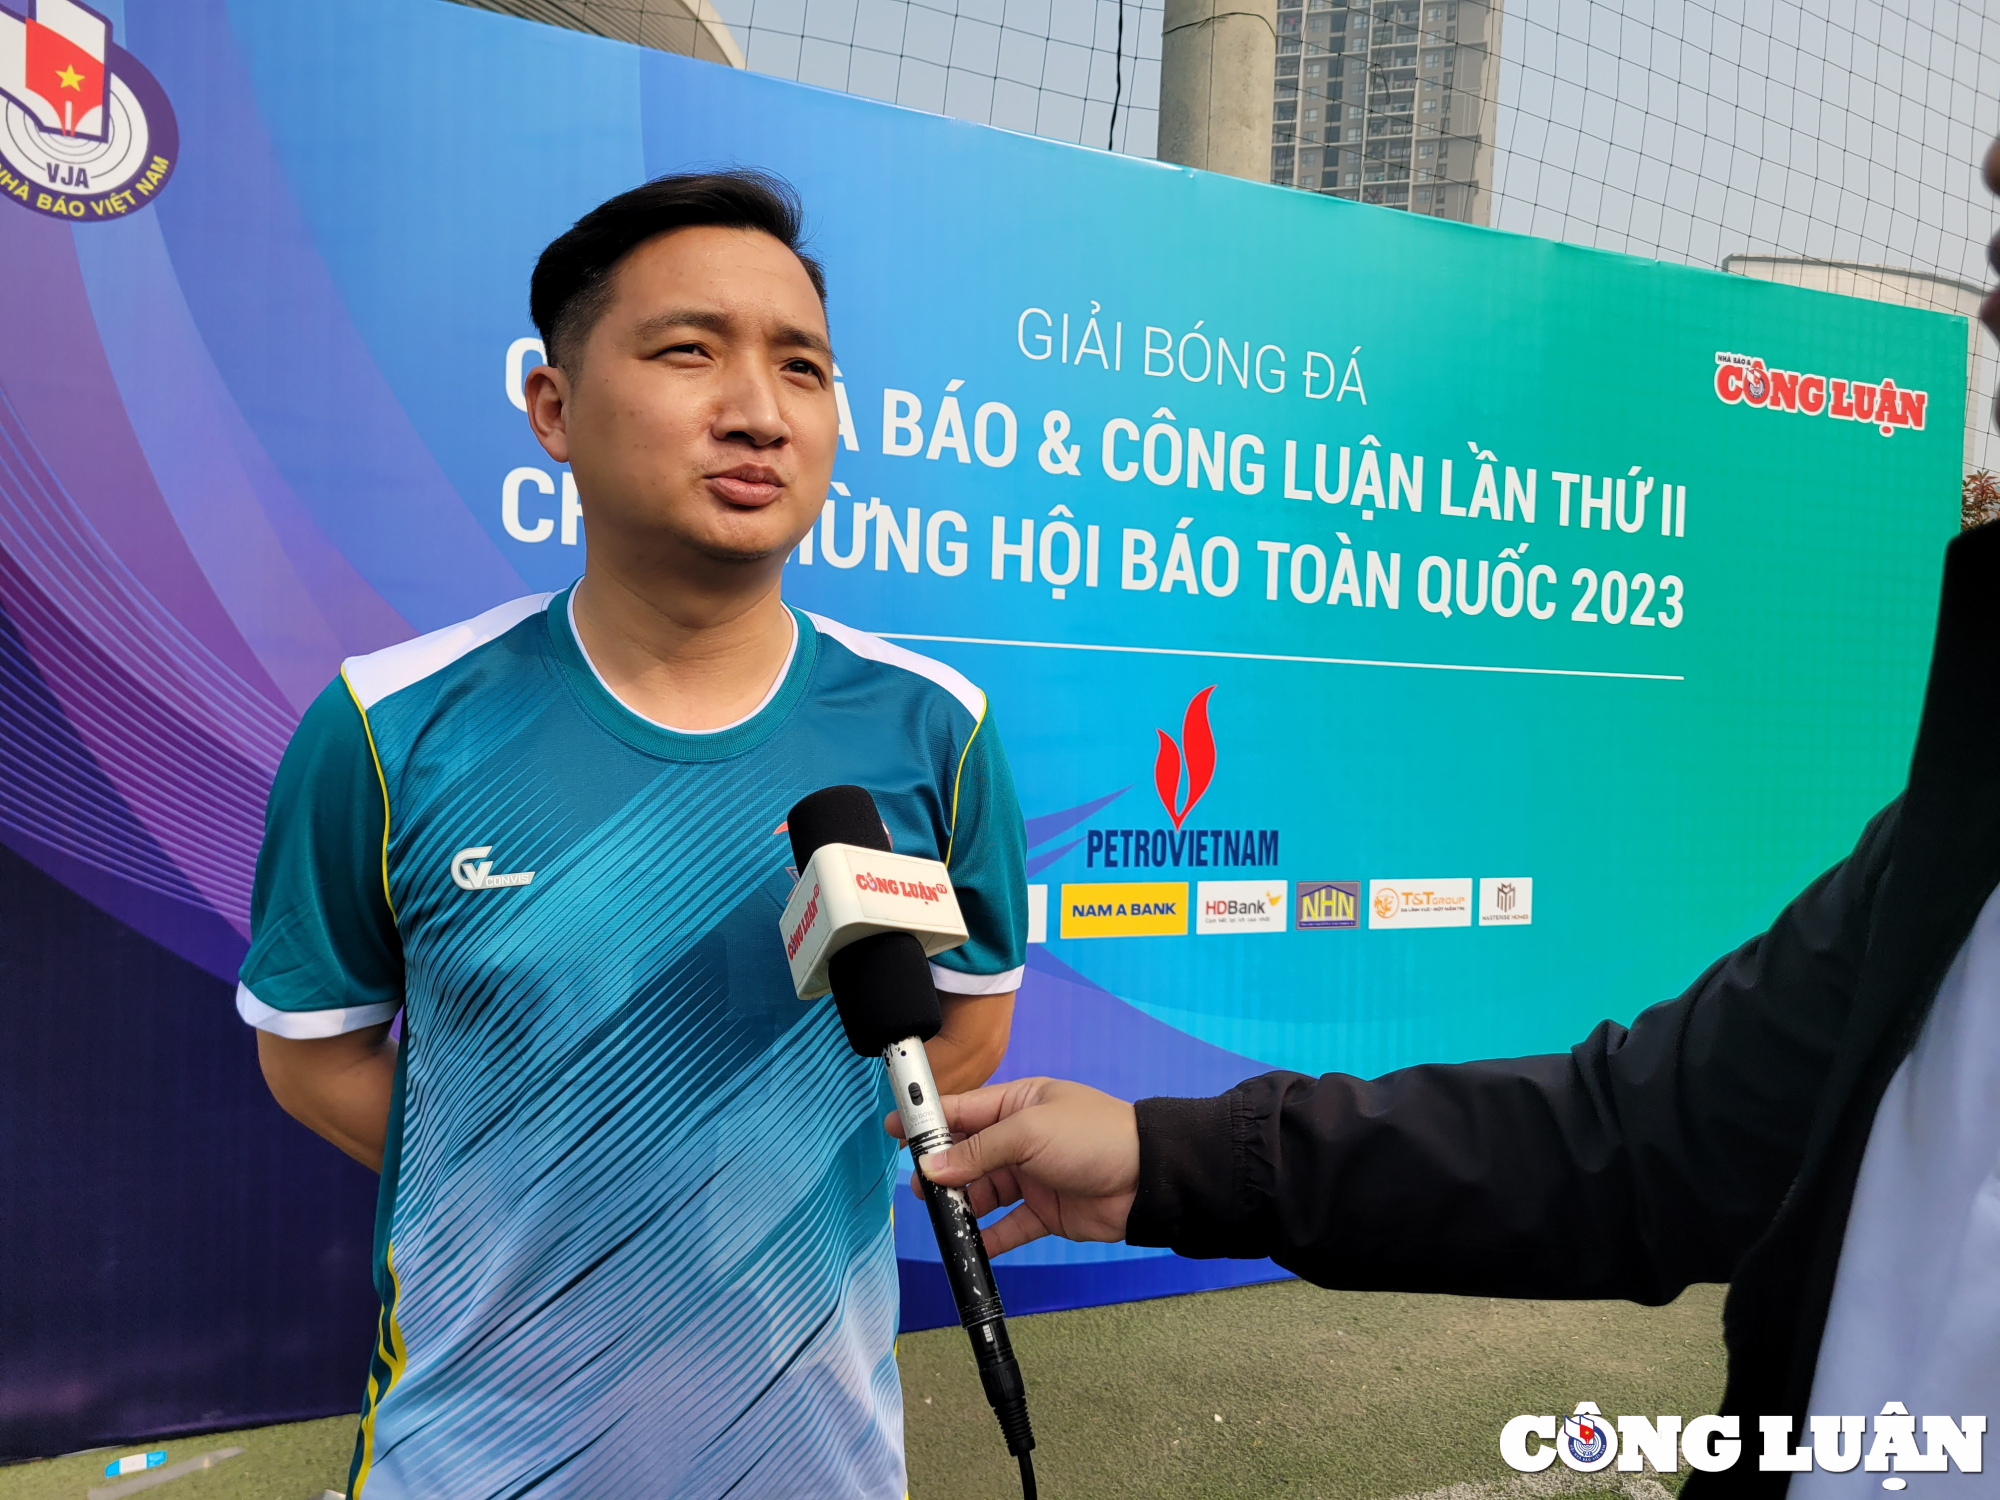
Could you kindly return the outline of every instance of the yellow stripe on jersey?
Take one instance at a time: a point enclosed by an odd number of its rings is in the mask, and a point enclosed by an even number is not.
[[[391,1295],[378,1323],[378,1346],[374,1353],[388,1373],[384,1382],[371,1370],[367,1394],[368,1400],[361,1427],[362,1455],[350,1500],[361,1500],[366,1482],[372,1469],[375,1419],[380,1403],[400,1378],[407,1363],[407,1350],[396,1313],[400,1297],[400,1284],[393,1265],[394,1247],[392,1243],[385,1253],[385,1263],[391,1283]]]
[[[987,706],[983,701],[980,714],[961,754],[954,777],[947,847],[943,862],[949,868],[955,840],[960,788],[966,758],[984,723]]]
[[[384,812],[381,865],[382,887],[392,920],[396,920],[395,904],[389,888],[388,857],[390,830],[390,808],[385,776],[366,710],[362,705],[359,697],[343,666],[340,675],[360,715],[382,792]]]

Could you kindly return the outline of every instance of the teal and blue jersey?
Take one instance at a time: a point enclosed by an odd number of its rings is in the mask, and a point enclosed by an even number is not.
[[[1026,932],[1024,826],[984,694],[946,665],[797,610],[792,655],[765,702],[742,722],[708,733],[680,732],[638,715],[611,693],[578,643],[567,591],[517,600],[459,625],[350,661],[304,716],[272,789],[237,1008],[251,1025],[289,1038],[323,1037],[403,1018],[376,1228],[375,1273],[382,1303],[350,1485],[355,1500],[443,1496],[902,1497],[902,1400],[892,1351],[899,1304],[889,1217],[896,1158],[880,1122],[891,1106],[879,1061],[852,1055],[829,1001],[800,1003],[791,988],[777,921],[794,879],[784,817],[797,798],[826,784],[853,782],[873,791],[896,849],[947,862],[970,936],[933,963],[946,994],[1007,993],[1019,984]]]

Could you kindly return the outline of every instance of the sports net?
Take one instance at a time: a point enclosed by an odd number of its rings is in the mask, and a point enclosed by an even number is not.
[[[1983,246],[2000,214],[1979,179],[1978,160],[2000,124],[2000,4],[1979,0],[1278,0],[1270,180],[1295,188],[1593,246],[1971,316],[1987,278]],[[671,17],[711,16],[751,69],[953,116],[1146,157],[1156,148],[1163,0],[468,0],[631,39]],[[2000,469],[2000,440],[1990,420],[2000,364],[1975,322],[1968,329],[1967,469]]]
[[[924,110],[1094,147],[1151,157],[1156,147],[1163,0],[802,0],[714,0],[714,8],[741,41],[751,69]]]

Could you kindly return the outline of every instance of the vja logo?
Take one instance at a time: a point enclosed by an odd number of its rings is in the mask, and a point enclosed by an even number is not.
[[[39,213],[73,222],[120,218],[151,201],[172,174],[179,147],[176,118],[157,80],[129,53],[111,42],[111,22],[74,0],[32,0],[33,14],[24,17],[0,8],[0,193]]]
[[[475,891],[526,886],[533,881],[534,871],[499,874],[492,874],[491,845],[463,848],[452,857],[451,872],[453,882],[463,890]]]
[[[1754,357],[1744,377],[1747,399],[1753,404],[1764,404],[1769,390],[1769,381],[1766,367],[1761,357]]]
[[[1614,1431],[1601,1415],[1598,1406],[1586,1400],[1578,1404],[1573,1414],[1563,1420],[1559,1441],[1562,1457],[1567,1467],[1580,1472],[1593,1472],[1607,1467],[1616,1457],[1617,1443]]]

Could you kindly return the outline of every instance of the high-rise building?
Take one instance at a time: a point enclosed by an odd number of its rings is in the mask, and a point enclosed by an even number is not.
[[[1279,0],[1271,182],[1480,225],[1489,222],[1501,4],[1496,0]]]

